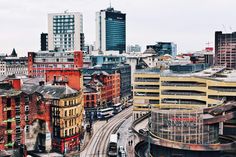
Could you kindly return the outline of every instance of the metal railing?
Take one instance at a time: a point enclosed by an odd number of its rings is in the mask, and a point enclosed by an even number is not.
[[[136,93],[133,95],[138,96],[149,96],[153,97],[151,96],[158,97],[159,97],[159,93],[154,94],[153,92],[153,94],[149,93]]]
[[[164,82],[163,81],[162,86],[184,86],[188,87],[195,86],[196,87],[197,86],[202,87],[206,87],[206,85],[205,84],[193,83],[170,83]]]
[[[165,100],[163,100],[162,103],[165,104],[186,104],[195,105],[193,104],[201,105],[205,105],[205,103],[196,101],[187,101],[179,100],[181,101],[175,100],[177,101],[173,101],[169,100],[171,101]]]
[[[224,92],[236,92],[236,88],[225,88],[213,87],[209,87],[210,90],[214,90]]]
[[[135,86],[134,89],[154,89],[158,90],[160,88],[157,86]]]
[[[193,96],[191,95],[200,96],[206,96],[206,93],[191,92],[167,92],[165,91],[161,93],[164,95],[180,95]]]
[[[137,78],[136,77],[135,82],[159,82],[159,79],[143,78]]]

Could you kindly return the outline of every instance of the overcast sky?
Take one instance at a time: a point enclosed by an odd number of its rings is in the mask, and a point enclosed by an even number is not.
[[[126,35],[127,39],[127,45],[132,44],[141,44],[143,51],[146,44],[153,44],[158,41],[172,41],[176,43],[178,48],[178,52],[183,52],[203,49],[206,45],[207,42],[214,42],[214,31],[219,30],[230,32],[231,31],[236,31],[236,0],[112,0],[112,5],[115,9],[127,14],[127,27],[126,25],[127,31]],[[26,55],[28,51],[38,51],[40,48],[40,32],[47,32],[47,13],[53,13],[62,12],[66,10],[83,12],[84,24],[85,42],[88,44],[92,44],[95,40],[95,12],[108,7],[109,5],[109,0],[0,0],[0,52],[11,53],[13,47],[15,47],[17,52],[21,55]]]

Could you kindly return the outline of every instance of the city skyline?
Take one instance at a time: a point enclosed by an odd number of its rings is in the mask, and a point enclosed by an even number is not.
[[[235,31],[236,25],[232,20],[236,15],[233,7],[236,2],[229,0],[223,2],[219,0],[203,0],[195,1],[179,0],[178,2],[169,0],[164,1],[148,0],[149,1],[139,0],[134,1],[128,0],[112,0],[112,7],[127,14],[127,45],[132,44],[140,44],[144,49],[147,44],[154,44],[159,41],[170,41],[176,43],[178,48],[178,52],[183,52],[202,49],[205,47],[207,42],[211,42],[211,46],[214,46],[214,32],[218,30],[230,32]],[[28,0],[21,0],[21,3],[15,0],[10,1],[2,0],[0,7],[0,19],[2,19],[0,34],[0,53],[10,53],[14,47],[15,47],[20,56],[27,55],[27,52],[32,51],[38,51],[40,48],[40,34],[43,32],[47,32],[47,16],[49,13],[62,12],[66,10],[73,12],[81,12],[83,15],[84,22],[85,44],[93,44],[96,38],[95,31],[95,13],[100,10],[109,7],[109,0],[102,0],[98,1],[86,0],[77,1],[73,0],[64,1],[60,0],[50,0],[50,2],[46,0],[36,1],[32,2]]]

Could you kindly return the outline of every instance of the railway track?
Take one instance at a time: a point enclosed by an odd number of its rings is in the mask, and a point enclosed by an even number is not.
[[[107,157],[107,151],[110,135],[115,132],[126,119],[132,115],[132,109],[131,107],[123,111],[112,118],[105,124],[98,129],[92,137],[90,141],[84,151],[81,152],[81,157]]]

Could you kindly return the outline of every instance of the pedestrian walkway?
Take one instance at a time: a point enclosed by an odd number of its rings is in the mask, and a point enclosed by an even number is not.
[[[132,133],[132,134],[127,140],[126,146],[127,154],[128,157],[135,157],[135,151],[134,148],[135,150],[135,146],[139,141],[139,139],[135,133]]]

